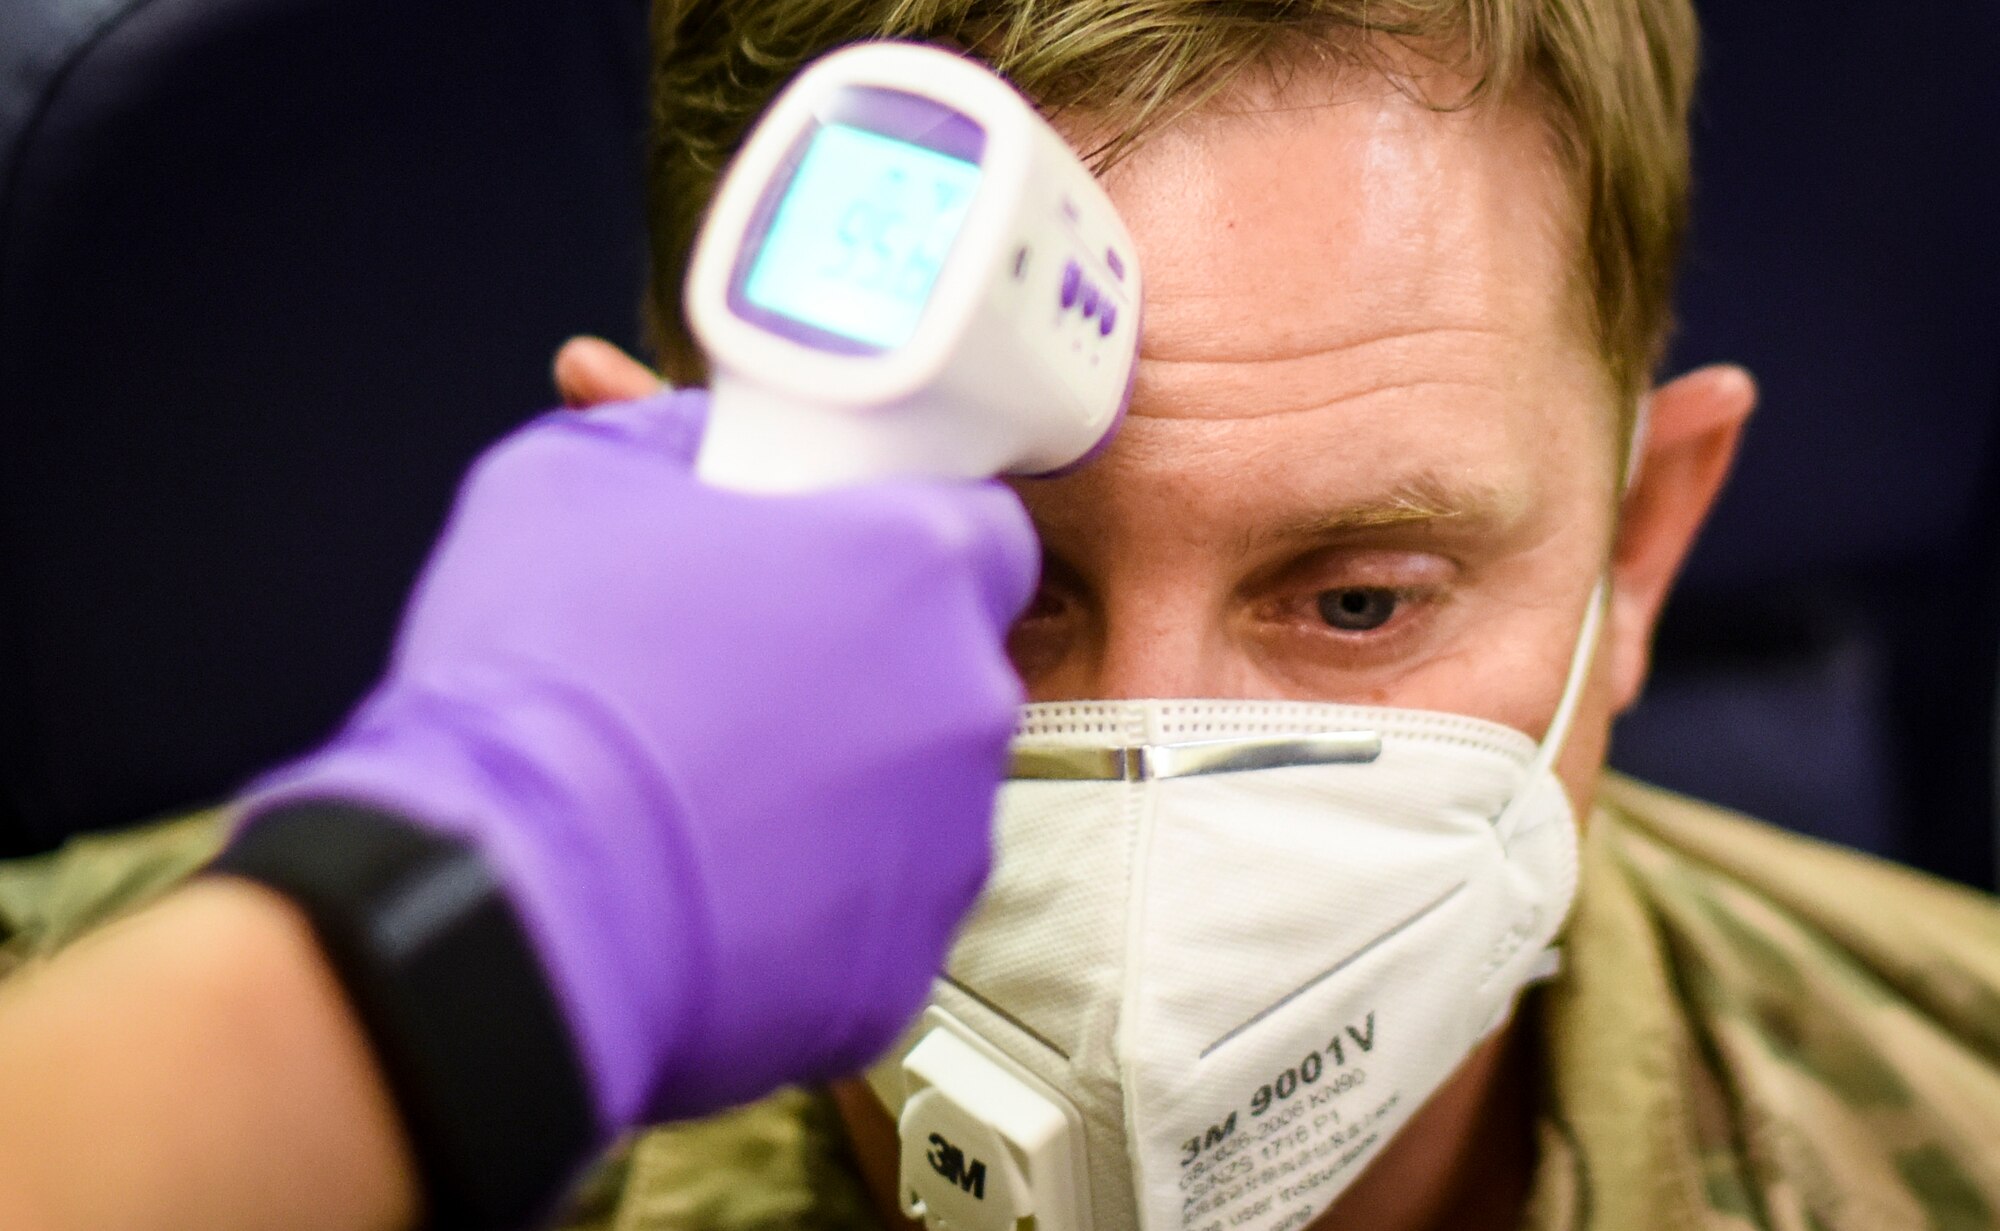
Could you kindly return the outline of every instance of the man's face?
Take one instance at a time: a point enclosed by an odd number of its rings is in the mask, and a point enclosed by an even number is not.
[[[1034,699],[1210,696],[1331,700],[1454,711],[1541,734],[1554,711],[1592,585],[1608,571],[1609,607],[1587,690],[1558,767],[1582,815],[1601,765],[1610,715],[1638,694],[1657,610],[1726,472],[1756,389],[1740,368],[1706,367],[1654,390],[1638,480],[1614,518],[1618,408],[1590,345],[1576,276],[1577,210],[1541,122],[1523,107],[1433,112],[1372,73],[1300,74],[1283,91],[1248,91],[1149,137],[1106,181],[1139,246],[1147,278],[1140,368],[1128,420],[1106,455],[1070,478],[1019,482],[1047,551],[1043,590],[1011,638],[1016,661]],[[658,384],[651,372],[602,343],[580,338],[557,358],[557,384],[576,405],[640,396]]]
[[[1375,76],[1252,96],[1148,139],[1106,182],[1134,236],[1147,281],[1139,372],[1126,425],[1102,459],[1068,478],[1018,483],[1047,549],[1042,592],[1013,635],[1014,656],[1033,699],[1176,697],[1309,699],[1437,709],[1483,717],[1540,735],[1554,711],[1593,584],[1607,567],[1617,502],[1616,411],[1575,280],[1575,211],[1541,121],[1521,108],[1433,112]],[[1613,696],[1600,670],[1577,724],[1565,776],[1581,801],[1598,766]]]

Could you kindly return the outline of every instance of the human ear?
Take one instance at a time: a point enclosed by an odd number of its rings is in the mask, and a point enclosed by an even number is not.
[[[584,336],[570,339],[558,351],[553,364],[554,382],[566,405],[579,409],[644,397],[661,389],[664,383],[652,370],[617,347],[599,338]]]
[[[1747,371],[1731,365],[1711,365],[1688,373],[1653,390],[1643,440],[1635,444],[1635,480],[1624,498],[1611,567],[1610,631],[1615,709],[1621,712],[1636,701],[1648,672],[1654,628],[1668,592],[1726,476],[1758,391]]]

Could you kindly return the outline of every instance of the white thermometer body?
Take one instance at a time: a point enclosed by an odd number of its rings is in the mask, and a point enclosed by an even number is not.
[[[801,491],[904,475],[959,477],[1049,473],[1075,465],[1108,439],[1123,411],[1136,361],[1142,282],[1129,235],[1095,177],[1025,99],[989,70],[943,49],[879,41],[835,51],[811,65],[773,103],[725,174],[697,245],[686,289],[687,318],[711,362],[712,412],[696,469],[708,482],[749,491]]]

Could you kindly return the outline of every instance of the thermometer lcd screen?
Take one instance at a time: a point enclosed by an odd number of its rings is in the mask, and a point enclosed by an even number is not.
[[[893,350],[912,335],[975,193],[980,174],[979,165],[922,146],[849,125],[833,123],[817,129],[780,201],[742,287],[743,297],[756,307],[865,345]]]

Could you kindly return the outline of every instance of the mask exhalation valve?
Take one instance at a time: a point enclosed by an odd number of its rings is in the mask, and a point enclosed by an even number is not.
[[[906,1097],[898,1126],[901,1148],[899,1199],[906,1213],[937,1231],[1089,1231],[1082,1184],[1082,1118],[1060,1094],[959,1025],[950,1015],[934,1007],[925,1016],[926,1032],[902,1063]]]

